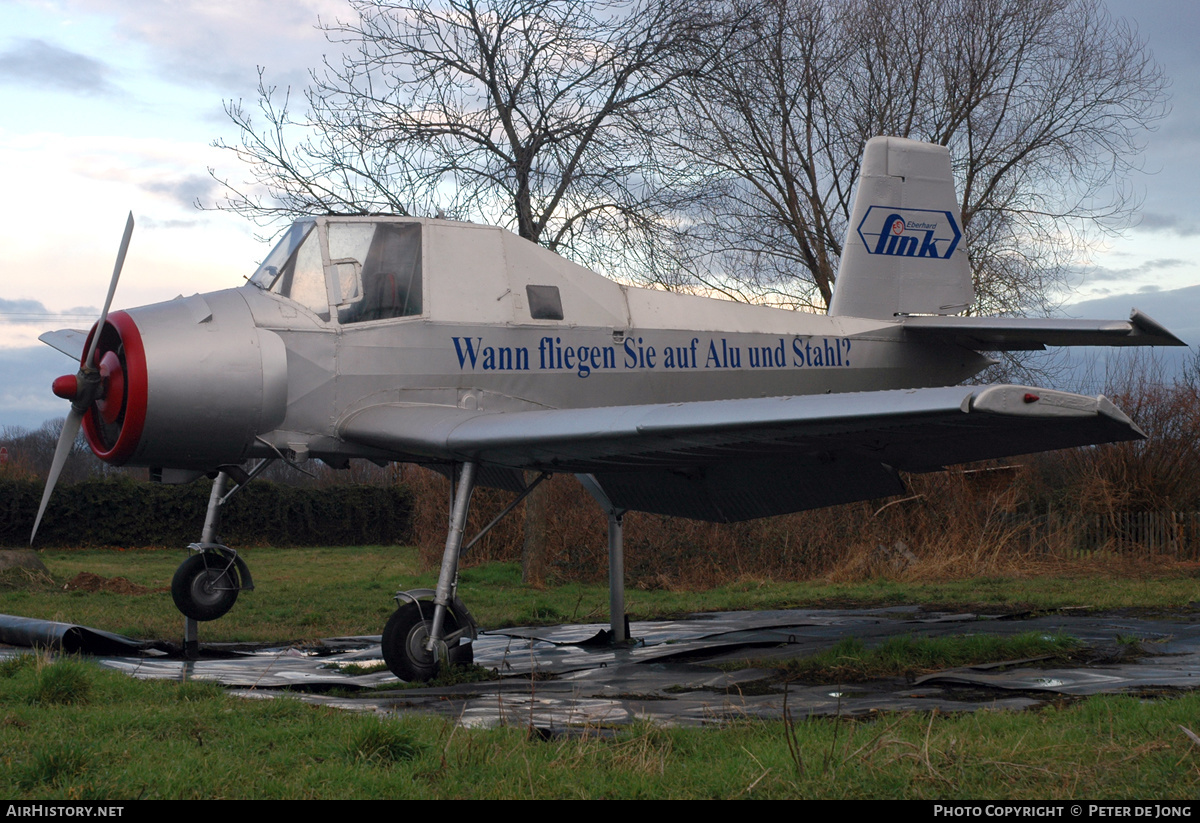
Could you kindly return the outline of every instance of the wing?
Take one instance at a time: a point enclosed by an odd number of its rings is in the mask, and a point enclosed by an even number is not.
[[[1151,318],[1135,309],[1128,321],[1079,320],[1069,319],[917,316],[904,318],[905,335],[921,342],[951,343],[980,351],[1042,350],[1048,346],[1183,346],[1187,344]]]
[[[734,521],[896,494],[904,490],[896,471],[925,472],[953,464],[1067,447],[1143,438],[1144,434],[1107,399],[1020,386],[961,387],[518,412],[479,412],[439,406],[377,405],[352,413],[339,427],[343,438],[389,451],[401,460],[450,461],[478,460],[485,468],[512,472],[529,469],[593,474],[616,507],[718,521]]]

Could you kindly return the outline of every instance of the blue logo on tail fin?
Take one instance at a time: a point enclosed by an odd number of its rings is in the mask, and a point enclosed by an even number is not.
[[[950,212],[929,210],[871,206],[856,230],[869,254],[937,259],[950,259],[962,236],[956,221]]]

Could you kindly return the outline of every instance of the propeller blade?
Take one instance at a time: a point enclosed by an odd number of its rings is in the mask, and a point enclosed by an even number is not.
[[[128,218],[104,305],[86,357],[83,362],[85,366],[93,366],[92,362],[99,339],[100,333],[103,329],[119,279],[126,255],[134,226],[134,219],[131,211]]]
[[[104,305],[86,354],[69,396],[73,396],[72,407],[63,425],[30,539],[32,545],[49,500],[81,427],[83,416],[95,399],[101,376],[93,360],[103,328],[107,318],[123,266],[134,226],[134,219],[131,211],[127,220]],[[79,384],[82,380],[88,390]],[[56,388],[60,381],[55,381]]]
[[[30,545],[32,545],[50,497],[80,429],[83,414],[72,408],[64,423],[56,448],[50,471],[48,475],[40,506],[30,538]]]

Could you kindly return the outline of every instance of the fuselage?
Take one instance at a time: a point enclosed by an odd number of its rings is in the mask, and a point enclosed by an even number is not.
[[[141,388],[142,430],[113,462],[198,470],[287,451],[334,460],[350,457],[405,459],[342,440],[338,422],[368,406],[395,403],[499,412],[831,393],[953,385],[976,373],[991,361],[968,348],[906,341],[901,322],[802,313],[618,284],[498,228],[427,219],[330,217],[298,223],[245,287],[127,310],[125,325],[135,327],[144,359]],[[140,375],[130,374],[131,391],[138,388]]]

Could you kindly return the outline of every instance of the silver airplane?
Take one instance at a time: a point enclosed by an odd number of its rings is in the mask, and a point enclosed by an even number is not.
[[[905,489],[899,472],[927,472],[962,462],[1145,437],[1108,399],[1016,385],[956,386],[994,361],[980,352],[1041,349],[1048,345],[1184,345],[1176,336],[1135,310],[1128,321],[963,317],[974,293],[947,149],[899,138],[875,138],[867,146],[829,314],[810,314],[620,285],[499,228],[436,219],[327,216],[296,221],[243,287],[109,313],[133,224],[130,215],[102,315],[90,332],[63,330],[40,338],[82,363],[77,374],[57,378],[53,391],[73,404],[60,438],[33,535],[80,425],[94,454],[112,464],[148,467],[153,479],[175,483],[215,476],[203,535],[174,577],[172,591],[194,644],[194,622],[221,617],[253,582],[243,558],[216,540],[221,504],[275,459],[297,464],[313,457],[340,468],[353,458],[421,463],[446,473],[455,487],[437,590],[402,591],[383,635],[383,655],[391,670],[404,680],[427,680],[443,661],[469,661],[477,627],[458,595],[457,573],[470,497],[478,484],[524,495],[552,472],[576,473],[609,516],[611,638],[625,640],[621,516],[630,509],[725,523],[898,494]]]

